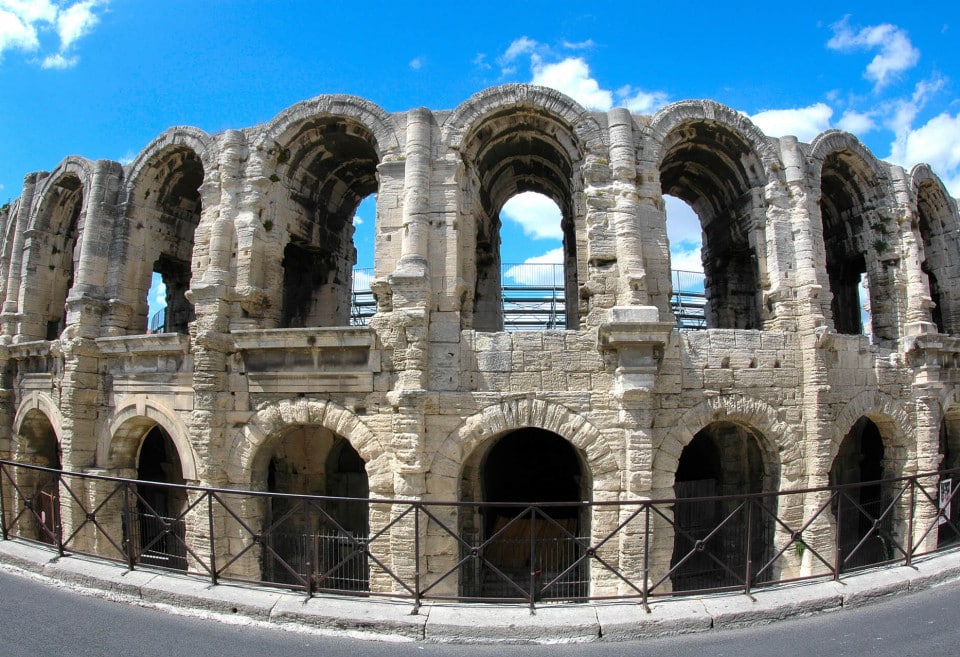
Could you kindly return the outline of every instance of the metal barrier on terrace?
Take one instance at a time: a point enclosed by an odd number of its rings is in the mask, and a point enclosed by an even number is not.
[[[310,595],[319,592],[409,599],[416,609],[423,600],[498,601],[537,605],[553,601],[636,600],[646,606],[658,596],[719,591],[749,591],[756,587],[815,578],[840,578],[844,573],[877,564],[909,564],[918,556],[960,544],[959,504],[951,484],[960,471],[945,471],[877,482],[753,495],[614,502],[576,502],[545,504],[496,504],[503,519],[485,533],[457,530],[471,514],[483,515],[484,503],[314,497],[187,486],[166,486],[187,502],[178,513],[161,516],[151,505],[160,483],[72,473],[0,460],[0,512],[3,540],[16,538],[47,545],[61,555],[74,552],[125,563],[130,570],[142,566],[187,571],[217,582],[228,580],[284,586]],[[350,531],[340,519],[345,505],[361,505],[369,520],[366,531]],[[263,513],[270,506],[280,515]]]
[[[508,263],[501,266],[503,324],[506,330],[530,330],[563,329],[566,325],[566,309],[564,267],[559,264]],[[671,306],[681,330],[695,330],[707,328],[704,310],[706,301],[703,273],[672,270],[672,285]],[[376,303],[370,288],[374,269],[358,268],[354,270],[351,316],[351,326],[366,326],[376,310]]]
[[[563,264],[529,264],[502,264],[502,306],[505,330],[530,330],[561,329],[566,326],[566,311]],[[705,314],[704,273],[671,270],[672,283],[671,306],[681,330],[697,330],[707,328]],[[371,268],[354,268],[353,273],[350,326],[367,326],[376,311],[376,301],[369,285],[375,271]],[[159,309],[150,319],[148,333],[164,333],[166,309]]]

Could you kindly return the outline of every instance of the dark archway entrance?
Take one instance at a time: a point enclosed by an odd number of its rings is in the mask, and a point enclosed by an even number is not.
[[[960,492],[956,492],[960,485],[960,418],[953,412],[941,422],[939,437],[939,450],[941,457],[939,469],[942,473],[939,482],[939,505],[944,514],[938,521],[938,546],[960,543]]]
[[[589,491],[580,455],[570,443],[558,435],[538,428],[524,428],[501,436],[481,459],[474,481],[464,480],[463,500],[475,499],[478,491],[483,505],[477,507],[478,512],[460,519],[467,543],[481,547],[473,571],[464,573],[462,585],[464,596],[490,598],[522,598],[533,588],[535,597],[546,599],[568,599],[586,596],[588,592],[589,571],[586,561],[580,561],[589,535],[588,508],[579,502],[589,498]]]
[[[29,501],[30,513],[25,510],[21,514],[22,522],[20,528],[22,535],[50,544],[57,544],[60,522],[59,473],[46,470],[35,470],[22,468],[17,470],[16,483],[24,502]],[[58,470],[62,469],[59,443],[54,428],[46,415],[38,410],[31,410],[25,416],[20,429],[21,444],[16,459],[22,463]]]
[[[774,498],[698,499],[752,494],[776,490],[776,470],[764,457],[760,439],[753,431],[731,422],[715,422],[699,431],[681,453],[675,478],[674,490],[677,501],[674,512],[675,526],[674,550],[671,562],[671,580],[674,591],[692,591],[709,588],[742,586],[747,579],[762,581],[775,575],[768,570],[758,573],[771,558],[774,523]]]
[[[267,491],[279,494],[267,497],[264,511],[265,545],[262,555],[263,580],[308,587],[314,590],[345,591],[363,591],[369,589],[369,570],[367,556],[362,544],[369,536],[369,486],[364,461],[347,439],[319,426],[303,425],[290,428],[273,440],[267,448],[265,481]]]
[[[893,513],[891,506],[894,492],[879,481],[888,476],[885,458],[885,448],[879,426],[864,416],[855,423],[843,440],[831,467],[829,477],[831,486],[843,486],[834,499],[832,510],[837,523],[838,540],[840,549],[840,569],[845,570],[882,562],[893,558],[895,547]]]
[[[153,485],[142,483],[137,485],[137,502],[128,526],[134,534],[134,545],[138,546],[140,563],[182,570],[187,570],[185,535],[185,522],[182,516],[187,505],[187,495],[184,489],[163,485]],[[143,482],[183,485],[182,465],[176,448],[169,434],[157,424],[147,433],[140,448],[137,464],[137,479]]]

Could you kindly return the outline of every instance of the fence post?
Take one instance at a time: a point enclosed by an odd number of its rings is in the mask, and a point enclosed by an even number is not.
[[[129,570],[134,570],[135,566],[134,541],[131,539],[134,532],[134,525],[137,519],[136,514],[130,509],[129,498],[129,484],[123,481],[123,506],[122,517],[126,519],[126,529],[124,538],[124,542]]]
[[[216,551],[214,525],[213,504],[213,494],[209,489],[206,493],[207,497],[208,522],[210,546],[210,566],[212,585],[218,585],[218,574],[216,562]]]
[[[530,514],[531,518],[530,527],[530,558],[529,556],[530,572],[529,605],[531,614],[535,614],[536,582],[536,573],[537,569],[535,552],[536,550],[535,542],[536,532],[535,526],[536,522],[536,509],[530,506]]]
[[[835,559],[834,560],[834,580],[839,581],[841,566],[841,542],[843,498],[846,490],[841,488],[833,492],[831,496],[837,496],[837,501],[836,520],[834,542]]]
[[[753,506],[754,499],[746,497],[747,515],[747,532],[745,562],[745,569],[744,592],[746,595],[750,595],[752,571],[752,552],[753,530],[752,524]]]
[[[414,548],[415,552],[414,559],[414,591],[415,597],[413,615],[418,614],[421,603],[421,554],[420,531],[420,521],[421,505],[418,501],[413,503],[414,519]]]
[[[55,537],[59,556],[63,557],[65,553],[63,542],[63,530],[62,513],[60,507],[60,486],[62,478],[62,473],[57,472],[55,476],[55,482],[57,494],[56,501],[56,507],[52,511],[54,516],[53,518],[56,533]]]
[[[906,547],[906,554],[905,565],[910,566],[912,562],[912,556],[914,549],[913,541],[914,537],[915,506],[916,502],[916,486],[919,484],[915,475],[909,479],[910,483],[910,497],[908,517],[908,523]]]
[[[649,592],[648,589],[650,534],[650,503],[644,503],[645,509],[644,534],[643,539],[644,543],[641,574],[642,578],[641,587],[641,598],[643,607],[647,613],[651,613],[648,601]]]
[[[0,532],[2,535],[3,540],[9,540],[8,530],[6,522],[6,502],[4,492],[4,474],[9,478],[9,474],[7,472],[7,463],[0,463]]]

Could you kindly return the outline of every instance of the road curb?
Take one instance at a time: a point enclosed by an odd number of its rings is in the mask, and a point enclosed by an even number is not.
[[[300,593],[266,587],[228,583],[216,585],[195,576],[140,569],[130,571],[122,564],[69,555],[61,557],[42,546],[10,540],[0,542],[0,562],[9,570],[28,573],[96,595],[156,606],[190,610],[213,617],[238,616],[289,627],[298,625],[359,636],[433,642],[470,643],[546,643],[631,640],[771,623],[786,619],[863,606],[891,596],[922,590],[945,582],[960,579],[960,550],[920,558],[911,565],[872,569],[837,580],[821,580],[775,586],[745,594],[722,594],[654,599],[648,613],[639,602],[608,602],[544,605],[532,612],[526,605],[447,603],[427,602],[415,613],[410,600],[318,596],[308,599]]]

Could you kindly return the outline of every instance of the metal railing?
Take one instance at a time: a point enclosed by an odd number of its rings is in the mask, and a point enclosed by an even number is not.
[[[531,330],[562,329],[566,327],[566,303],[564,266],[559,264],[508,263],[501,265],[501,284],[503,323],[505,330]],[[672,270],[671,308],[677,320],[678,328],[685,330],[707,329],[705,310],[705,281],[703,273]],[[351,326],[366,326],[376,311],[376,302],[369,285],[374,269],[356,268],[353,273],[351,316]]]
[[[416,609],[423,600],[500,601],[538,605],[553,601],[636,600],[646,605],[659,596],[734,590],[748,593],[756,587],[815,578],[840,578],[846,573],[877,564],[910,564],[917,556],[960,545],[960,501],[946,480],[955,480],[960,471],[937,472],[877,482],[749,495],[651,500],[526,504],[335,498],[173,485],[66,472],[0,460],[0,514],[3,539],[24,539],[63,553],[79,553],[122,562],[130,569],[146,566],[186,571],[206,578],[278,585],[312,594],[320,592],[410,599]],[[182,503],[177,512],[158,513],[153,503],[163,488]],[[478,521],[496,511],[497,523]],[[51,513],[51,498],[60,509]]]

